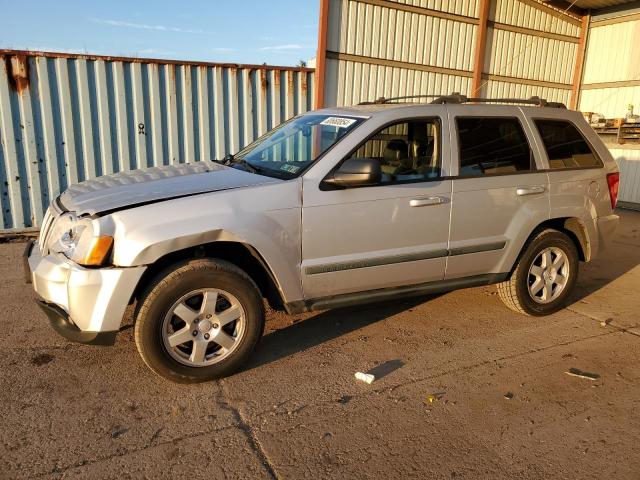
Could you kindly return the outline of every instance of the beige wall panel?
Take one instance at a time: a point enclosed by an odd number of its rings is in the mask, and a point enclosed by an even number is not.
[[[490,29],[487,40],[489,51],[489,65],[485,65],[485,71],[491,74],[512,77],[568,84],[572,83],[573,68],[577,51],[577,44],[553,39],[539,37],[497,29]]]
[[[625,116],[629,104],[634,105],[635,113],[640,113],[640,86],[634,86],[632,87],[593,89],[588,89],[582,90],[580,99],[579,110],[586,112],[594,112],[602,114],[607,118],[619,118]]]
[[[578,37],[580,32],[580,27],[550,14],[544,12],[525,3],[515,0],[495,0],[495,9],[491,17],[495,21],[511,25],[529,28],[546,32]]]
[[[610,149],[611,153],[616,160],[620,169],[620,183],[618,201],[640,204],[640,150],[634,149],[621,149]]]
[[[463,70],[472,70],[476,25],[378,6],[356,1],[332,0],[330,7],[330,18],[327,48],[331,51],[369,57]]]
[[[327,97],[327,104],[331,101],[339,106],[354,105],[364,101],[372,101],[382,96],[386,97],[421,94],[447,94],[455,91],[463,93],[470,91],[471,78],[392,67],[364,64],[356,62],[327,59],[327,82],[332,81],[338,88],[331,88],[326,91],[335,90],[336,94],[334,98]]]
[[[390,0],[399,3],[426,8],[471,17],[477,17],[478,0]]]
[[[628,80],[640,80],[640,20],[620,23],[590,28],[586,52],[583,82],[584,84]]]
[[[538,96],[546,99],[550,101],[555,101],[564,103],[568,105],[570,100],[571,90],[519,84],[515,83],[498,81],[488,81],[483,89],[483,95],[488,97],[497,98],[528,98],[532,96]]]

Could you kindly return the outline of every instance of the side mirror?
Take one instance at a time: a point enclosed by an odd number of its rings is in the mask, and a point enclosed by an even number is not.
[[[323,183],[332,187],[340,188],[373,185],[380,183],[382,178],[382,173],[379,161],[371,158],[349,158],[336,170],[328,175],[325,179]]]

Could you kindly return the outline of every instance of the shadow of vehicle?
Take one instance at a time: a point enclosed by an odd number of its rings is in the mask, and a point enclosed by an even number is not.
[[[251,360],[244,370],[250,370],[305,350],[385,319],[437,297],[439,295],[431,295],[377,304],[372,304],[326,311],[315,314],[301,321],[267,334],[263,338]],[[605,251],[601,257],[587,264],[581,264],[580,277],[569,303],[574,303],[601,289],[633,269],[640,264],[640,213],[626,210],[616,212],[621,215],[620,225],[612,245]],[[385,375],[403,365],[383,365],[378,367],[392,370],[376,372],[378,376]]]
[[[243,370],[250,370],[259,366],[263,366],[275,361],[305,350],[393,316],[439,296],[440,295],[430,295],[401,300],[323,311],[301,321],[267,334],[263,337],[249,363]],[[384,376],[403,366],[396,363],[378,365],[377,376]]]
[[[626,274],[640,264],[640,212],[625,210],[619,210],[615,212],[621,216],[620,224],[611,245],[597,259],[585,264],[581,262],[578,282],[569,303],[574,303],[579,301],[599,290]]]

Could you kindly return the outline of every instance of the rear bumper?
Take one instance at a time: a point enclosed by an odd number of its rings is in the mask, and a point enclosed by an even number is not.
[[[597,218],[598,249],[597,254],[600,254],[611,245],[613,238],[618,226],[620,217],[616,214],[612,214],[607,216]]]
[[[92,269],[83,267],[71,261],[61,254],[42,255],[37,244],[30,243],[24,253],[25,276],[28,283],[32,283],[35,291],[40,298],[39,305],[48,316],[53,328],[62,335],[71,340],[83,343],[104,344],[112,343],[119,329],[126,308],[137,284],[146,267],[118,268],[111,267]]]

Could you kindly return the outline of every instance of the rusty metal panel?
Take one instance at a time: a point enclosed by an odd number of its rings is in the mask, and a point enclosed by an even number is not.
[[[247,65],[219,64],[1,50],[0,58],[0,230],[38,227],[49,202],[72,183],[122,170],[219,158],[236,151],[282,121],[312,108],[314,82],[313,69]]]

